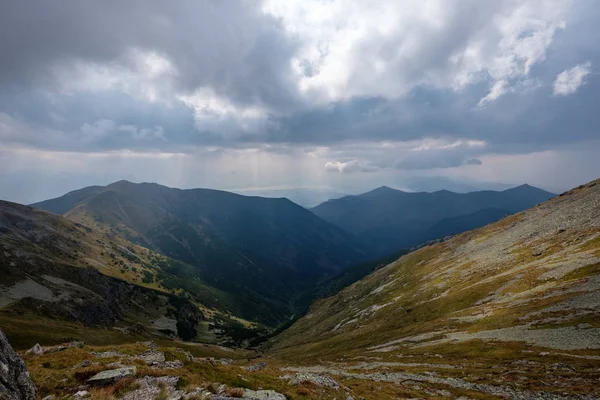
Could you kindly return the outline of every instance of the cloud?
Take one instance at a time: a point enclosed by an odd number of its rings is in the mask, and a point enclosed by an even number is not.
[[[348,161],[328,161],[325,165],[326,170],[332,172],[336,172],[348,174],[348,173],[363,172],[376,172],[379,168],[373,165],[369,165],[366,163],[356,160],[350,160]]]
[[[498,94],[499,81],[506,85],[516,83],[528,76],[535,65],[544,61],[557,31],[566,27],[564,20],[568,15],[567,4],[550,1],[501,1],[488,2],[466,1],[455,2],[442,0],[421,2],[395,0],[371,2],[302,0],[282,2],[275,0],[266,2],[265,9],[282,20],[289,34],[300,38],[300,46],[292,61],[301,92],[326,102],[359,96],[398,97],[421,85],[460,90],[473,83],[489,81]]]
[[[418,170],[456,167],[467,164],[473,165],[473,160],[472,155],[479,154],[485,150],[486,144],[484,141],[469,140],[458,140],[450,142],[438,139],[429,139],[424,141],[417,146],[399,155],[398,160],[394,163],[394,167],[403,170]]]
[[[586,63],[579,64],[558,74],[553,85],[555,95],[559,95],[566,96],[575,93],[579,88],[579,87],[585,83],[585,79],[591,72],[591,62],[584,62]]]
[[[105,182],[124,174],[181,186],[186,184],[241,188],[247,185],[328,186],[349,193],[358,188],[386,184],[404,187],[409,177],[421,178],[431,175],[469,180],[474,174],[502,183],[503,160],[526,158],[547,166],[550,161],[539,154],[558,154],[571,145],[570,153],[598,150],[600,79],[590,69],[600,61],[600,49],[595,41],[600,8],[596,1],[560,2],[549,0],[433,0],[418,2],[407,0],[315,0],[214,2],[141,0],[64,3],[58,0],[46,0],[29,8],[18,2],[0,2],[0,145],[5,186],[0,185],[0,195],[11,194],[22,176],[42,175],[41,164],[25,168],[18,157],[44,157],[44,176],[49,182],[70,181],[72,190],[88,181]],[[66,158],[80,162],[72,174],[60,166]],[[94,159],[94,168],[112,171],[104,175],[83,167],[86,158]],[[590,170],[585,157],[569,156],[570,163]],[[537,168],[529,176],[535,184],[547,170]],[[575,166],[555,179],[566,183]],[[209,172],[202,179],[191,176],[200,170]]]

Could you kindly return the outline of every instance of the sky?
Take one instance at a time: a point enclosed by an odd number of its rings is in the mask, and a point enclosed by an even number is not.
[[[525,182],[557,193],[600,177],[600,27],[600,3],[594,0],[376,0],[204,0],[129,0],[35,0],[0,2],[0,199],[28,203],[54,197],[78,188],[121,180],[156,182],[179,188],[205,187],[241,191],[300,189],[340,193],[359,193],[383,185],[406,190],[429,190],[461,188],[503,188]]]

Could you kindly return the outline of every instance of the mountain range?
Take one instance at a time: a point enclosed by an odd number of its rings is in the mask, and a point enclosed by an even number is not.
[[[322,220],[307,210],[284,198],[265,198],[239,195],[223,191],[204,189],[181,190],[150,183],[135,184],[127,181],[120,181],[104,187],[89,187],[58,198],[35,204],[34,207],[61,214],[67,218],[114,237],[119,237],[184,263],[186,268],[175,264],[162,267],[182,279],[195,277],[235,299],[236,309],[229,310],[241,318],[271,326],[284,322],[292,313],[291,300],[300,293],[311,288],[317,283],[340,272],[345,268],[368,257],[367,249],[354,239],[352,235]]]
[[[309,211],[285,198],[267,198],[240,195],[212,189],[175,189],[156,184],[119,181],[106,186],[91,186],[30,206],[62,216],[101,237],[100,242],[111,244],[103,257],[96,254],[93,262],[84,262],[105,274],[105,262],[117,262],[124,267],[108,274],[134,284],[165,290],[204,309],[207,323],[194,328],[197,335],[217,341],[212,331],[235,331],[244,338],[246,330],[271,329],[300,313],[316,298],[325,297],[362,278],[409,247],[434,239],[482,226],[553,195],[527,185],[501,192],[488,191],[460,194],[444,191],[432,193],[406,193],[385,187],[357,196],[328,201]],[[38,214],[33,213],[29,217],[34,224]],[[139,258],[149,250],[153,256]],[[124,249],[143,249],[132,253]]]
[[[427,241],[486,225],[508,215],[521,211],[555,196],[554,194],[528,185],[523,185],[503,191],[493,191],[489,190],[466,193],[456,193],[444,190],[431,193],[423,192],[405,192],[384,186],[360,195],[355,195],[327,201],[310,210],[323,219],[355,235],[360,242],[371,247],[373,256],[385,256],[402,249],[408,249]]]
[[[351,266],[298,296],[301,304],[312,303],[305,314],[289,320],[264,337],[269,341],[247,348],[251,333],[261,329],[259,323],[239,318],[239,298],[203,280],[202,269],[125,239],[125,235],[153,247],[155,238],[142,229],[151,219],[132,218],[134,208],[173,213],[181,208],[175,194],[167,195],[169,201],[155,205],[156,187],[121,182],[93,192],[91,197],[71,195],[53,205],[91,223],[86,224],[28,206],[0,201],[0,326],[17,349],[32,349],[22,353],[29,370],[22,378],[41,396],[70,397],[76,392],[91,399],[220,398],[270,399],[389,398],[573,399],[586,400],[598,398],[600,336],[600,180],[583,185],[530,208],[487,225],[380,260]],[[0,330],[0,357],[9,357],[9,372],[17,359]],[[233,348],[177,341],[225,343]],[[123,192],[146,195],[133,203]],[[95,218],[90,214],[100,203],[104,214]],[[5,383],[6,369],[0,369],[0,390]],[[226,196],[219,199],[227,210]],[[168,194],[174,189],[158,188]],[[138,202],[153,203],[143,207]],[[92,382],[102,380],[102,387]]]

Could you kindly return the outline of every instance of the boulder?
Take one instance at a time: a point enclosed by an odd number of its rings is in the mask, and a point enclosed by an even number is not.
[[[255,372],[264,369],[267,365],[267,363],[265,362],[261,362],[259,363],[245,367],[244,369],[250,372]]]
[[[130,366],[121,368],[103,371],[93,376],[87,380],[88,383],[96,385],[104,385],[112,383],[129,376],[134,376],[136,373],[136,366]]]
[[[286,400],[285,396],[273,390],[255,390],[257,391],[246,389],[244,393],[244,399],[259,400]]]
[[[24,361],[17,355],[10,345],[4,333],[0,329],[0,398],[4,400],[36,400],[36,388],[31,380]]]
[[[32,354],[33,355],[39,355],[43,354],[44,351],[40,344],[38,343],[33,346],[33,347],[28,350],[27,350],[25,354],[28,355]]]

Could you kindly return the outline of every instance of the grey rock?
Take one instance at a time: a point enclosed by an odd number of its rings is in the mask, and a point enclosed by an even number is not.
[[[28,355],[32,354],[33,355],[39,355],[43,354],[44,351],[40,344],[38,343],[33,346],[33,347],[28,350],[27,350],[25,354]]]
[[[176,351],[182,353],[186,357],[187,361],[195,361],[195,358],[190,352],[180,348],[177,348]]]
[[[174,369],[183,368],[184,366],[183,362],[179,360],[176,360],[172,361],[167,361],[153,365],[151,368],[156,369]]]
[[[113,368],[111,369],[126,367],[121,362],[117,361],[117,362],[110,363],[106,365],[109,368]]]
[[[46,353],[53,353],[63,351],[72,348],[82,348],[84,344],[84,342],[78,341],[71,341],[71,342],[48,348],[44,350],[42,350]]]
[[[273,390],[259,390],[255,391],[246,389],[244,393],[244,399],[259,400],[286,400],[285,396]]]
[[[91,365],[93,365],[92,364],[91,360],[85,360],[73,366],[72,369],[75,369],[87,367]]]
[[[233,363],[233,359],[229,358],[222,358],[224,359],[219,359],[218,362],[223,365],[229,365]]]
[[[252,372],[258,371],[264,369],[267,365],[267,363],[265,362],[261,362],[259,363],[245,367],[246,370]]]
[[[157,377],[146,376],[136,381],[140,388],[126,394],[123,398],[123,400],[154,400],[163,387],[166,391],[169,400],[177,400],[185,398],[184,393],[175,389],[180,379],[178,376],[165,376]]]
[[[155,349],[157,348],[157,344],[155,342],[151,341],[144,341],[142,342],[136,342],[136,344],[140,344],[145,346],[151,349]]]
[[[291,384],[298,384],[304,381],[308,381],[313,383],[318,386],[325,387],[329,387],[335,389],[339,388],[338,382],[328,376],[311,373],[298,373],[288,382]]]
[[[0,398],[4,400],[36,400],[36,388],[31,380],[24,361],[16,354],[10,345],[3,331],[0,329]]]
[[[143,361],[154,369],[173,369],[182,368],[185,366],[181,360],[167,361],[164,353],[152,349],[138,356],[134,357],[134,359],[138,359]]]
[[[136,366],[129,366],[131,367],[126,367],[110,370],[100,372],[92,377],[86,382],[97,385],[102,385],[110,383],[115,382],[123,378],[130,376],[134,376],[136,373]]]
[[[81,390],[83,391],[79,391],[73,395],[73,398],[77,399],[84,398],[89,396],[89,392],[85,390]]]
[[[118,352],[112,351],[108,351],[106,352],[94,352],[93,355],[98,358],[108,358],[117,357],[121,358],[125,357],[125,354]]]
[[[156,351],[157,350],[150,350],[138,356],[137,358],[145,362],[149,365],[156,365],[165,362],[165,357],[164,353]]]

